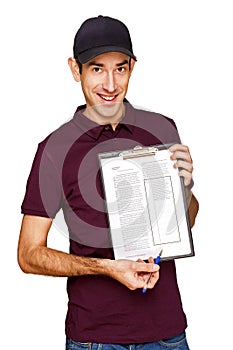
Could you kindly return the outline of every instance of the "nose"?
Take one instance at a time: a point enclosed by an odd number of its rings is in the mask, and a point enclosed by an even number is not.
[[[117,89],[117,85],[116,80],[114,76],[114,73],[112,72],[108,72],[106,75],[102,85],[103,89],[107,91],[112,93],[113,92]]]

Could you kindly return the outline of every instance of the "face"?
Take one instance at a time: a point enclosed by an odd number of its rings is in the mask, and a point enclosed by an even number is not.
[[[129,80],[132,72],[135,61],[130,59],[128,55],[116,52],[110,52],[97,56],[83,65],[82,70],[82,74],[77,73],[77,66],[76,69],[76,76],[73,71],[72,71],[76,81],[80,81],[85,98],[87,107],[86,111],[86,115],[98,121],[109,122],[112,118],[114,119],[121,118],[123,113],[123,101],[127,92]]]

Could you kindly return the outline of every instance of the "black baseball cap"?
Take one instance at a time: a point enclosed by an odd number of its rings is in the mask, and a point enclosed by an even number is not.
[[[75,36],[73,50],[75,60],[76,58],[81,64],[85,63],[91,59],[101,54],[109,52],[120,52],[125,54],[136,60],[136,58],[133,52],[132,44],[130,36],[128,29],[124,23],[116,19],[106,16],[101,16],[100,16],[87,19],[81,26]]]

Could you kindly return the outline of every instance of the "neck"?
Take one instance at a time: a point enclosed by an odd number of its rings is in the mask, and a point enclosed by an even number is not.
[[[109,108],[109,106],[105,106],[99,105],[92,107],[87,107],[83,113],[87,118],[100,125],[109,125],[109,123],[112,127],[114,131],[121,120],[122,120],[125,114],[125,107],[123,102],[115,104]]]

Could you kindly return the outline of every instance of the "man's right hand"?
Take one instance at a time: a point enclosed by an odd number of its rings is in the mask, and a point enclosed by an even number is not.
[[[147,286],[148,289],[152,289],[158,281],[159,277],[159,266],[155,264],[153,259],[151,256],[146,264],[143,260],[138,260],[137,262],[129,260],[124,259],[108,261],[109,266],[110,270],[109,276],[115,279],[124,285],[131,290],[135,290],[136,289],[145,287],[151,272],[152,274],[151,278]]]

